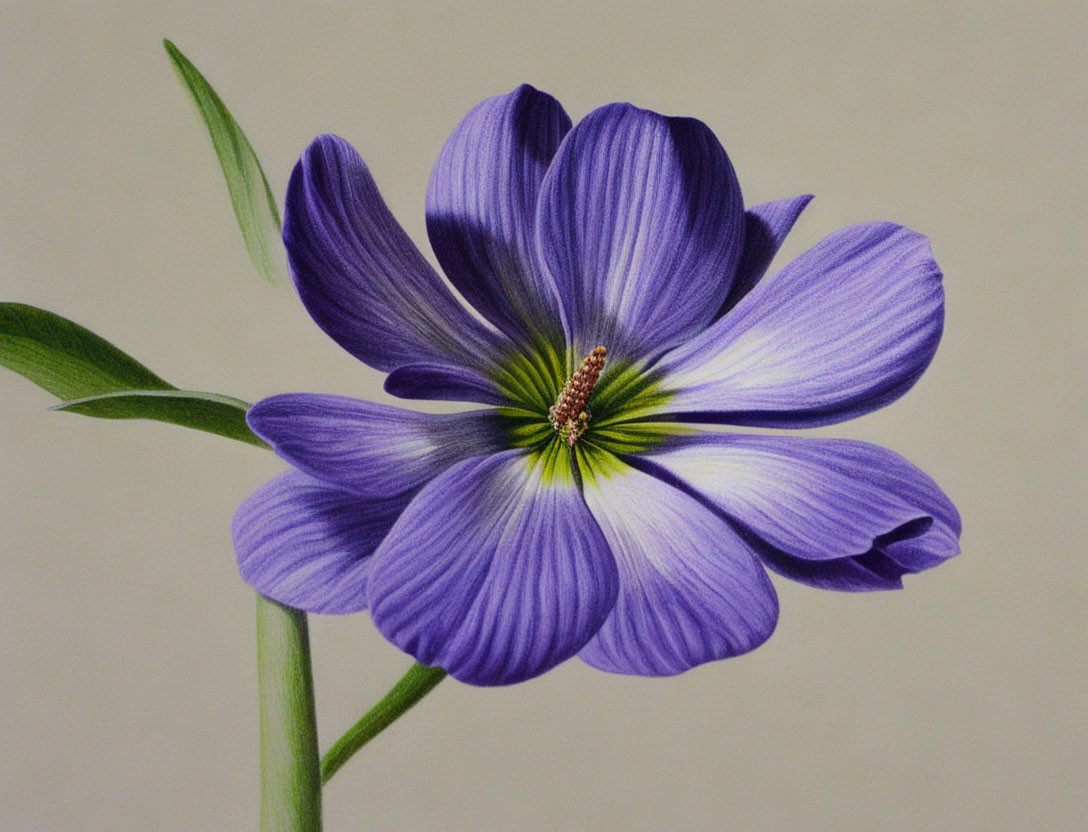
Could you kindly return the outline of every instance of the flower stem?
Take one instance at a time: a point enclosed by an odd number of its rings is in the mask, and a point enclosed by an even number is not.
[[[393,688],[329,749],[321,761],[321,782],[326,783],[350,757],[412,707],[446,677],[446,672],[440,668],[423,666],[417,662],[396,684]]]
[[[260,832],[321,832],[321,788],[313,685],[306,614],[257,594],[257,624],[261,781]]]

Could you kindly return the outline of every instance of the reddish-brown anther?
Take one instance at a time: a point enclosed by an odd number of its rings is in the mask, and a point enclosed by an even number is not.
[[[603,346],[598,346],[588,355],[566,383],[555,404],[549,410],[549,418],[554,429],[564,437],[568,445],[573,446],[588,425],[590,414],[584,407],[599,378],[604,366],[607,349]]]

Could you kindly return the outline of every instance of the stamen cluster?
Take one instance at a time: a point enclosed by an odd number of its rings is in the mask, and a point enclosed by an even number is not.
[[[585,408],[586,403],[603,370],[607,349],[603,346],[598,346],[585,358],[580,366],[567,381],[556,402],[549,410],[549,419],[554,429],[559,432],[568,445],[572,447],[588,426],[591,415]]]

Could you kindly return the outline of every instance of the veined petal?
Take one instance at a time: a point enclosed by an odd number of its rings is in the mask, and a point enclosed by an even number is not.
[[[800,214],[812,199],[813,195],[804,195],[770,202],[752,207],[745,212],[745,226],[744,249],[729,293],[716,317],[720,317],[731,309],[760,281]]]
[[[289,606],[315,613],[349,613],[365,609],[372,554],[409,500],[410,494],[383,499],[364,498],[328,485],[297,471],[288,471],[262,486],[239,507],[233,519],[233,535],[241,577],[264,595]]]
[[[616,599],[616,567],[607,544],[578,491],[567,450],[554,442],[551,453],[542,456],[513,451],[466,460],[446,471],[419,492],[376,552],[369,590],[372,620],[386,638],[425,665],[444,667],[454,678],[476,685],[499,685],[522,681],[540,674],[578,652],[598,628]]]
[[[303,303],[320,327],[349,352],[377,369],[388,371],[408,362],[429,361],[480,370],[488,368],[505,340],[476,321],[450,292],[388,210],[364,161],[349,143],[337,136],[320,136],[305,150],[291,177],[286,200],[284,237],[295,282]]]
[[[413,363],[400,366],[387,376],[384,385],[384,390],[394,396],[409,399],[473,402],[498,406],[509,403],[509,399],[491,379],[470,368],[430,363]]]
[[[534,250],[534,230],[537,198],[543,176],[562,138],[571,128],[571,121],[557,100],[525,84],[510,93],[490,98],[473,108],[452,133],[438,157],[428,188],[426,209],[428,236],[444,271],[463,296],[487,318],[519,343],[530,346],[543,335],[562,344],[563,330],[555,285],[541,273]]]
[[[654,370],[661,375],[661,390],[672,397],[654,412],[670,414],[674,419],[776,427],[805,427],[841,421],[886,405],[908,390],[928,365],[939,343],[943,322],[943,292],[940,273],[926,237],[889,222],[847,227],[827,237],[772,278],[760,282],[733,310],[687,343],[663,357]]]
[[[539,253],[562,295],[569,337],[579,357],[600,344],[607,346],[610,355],[633,360],[682,342],[710,323],[726,297],[743,245],[743,204],[739,185],[728,157],[709,128],[695,119],[666,117],[625,104],[613,104],[592,112],[569,133],[552,162],[541,190],[538,219]]]
[[[402,397],[468,401],[497,405],[510,405],[543,412],[554,403],[557,391],[562,387],[564,376],[562,353],[549,343],[539,343],[536,347],[518,355],[508,355],[502,363],[502,367],[491,372],[485,384],[479,382],[472,372],[459,368],[423,363],[415,363],[399,367],[388,376],[385,385],[386,392]]]
[[[791,556],[759,541],[754,541],[755,548],[764,564],[773,571],[794,581],[819,589],[837,591],[873,591],[896,590],[903,588],[902,577],[908,570],[903,569],[876,550],[864,556],[829,560],[814,561]]]
[[[892,451],[859,441],[760,435],[705,434],[674,438],[665,449],[650,451],[644,458],[651,467],[731,517],[785,557],[811,561],[859,559],[857,564],[887,580],[934,566],[957,554],[960,519],[952,503],[928,476]],[[857,570],[846,567],[843,578]]]
[[[722,519],[687,494],[600,451],[589,451],[590,457],[582,468],[584,496],[610,547],[619,568],[620,589],[614,608],[596,635],[578,655],[589,664],[606,671],[651,676],[673,675],[703,663],[744,653],[763,643],[773,632],[778,616],[777,596],[765,572],[746,542]]]
[[[246,419],[252,430],[271,445],[278,455],[308,474],[364,496],[386,497],[417,489],[455,463],[473,456],[493,452],[508,447],[496,413],[490,409],[456,414],[427,414],[340,396],[308,394],[288,394],[269,397],[250,407]]]

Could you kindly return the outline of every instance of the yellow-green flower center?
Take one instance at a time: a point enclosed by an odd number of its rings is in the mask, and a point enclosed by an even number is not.
[[[495,379],[510,403],[497,408],[511,447],[529,449],[529,461],[568,459],[569,463],[581,468],[604,454],[640,454],[658,445],[669,436],[688,431],[677,424],[646,420],[668,396],[660,388],[660,374],[644,365],[610,353],[601,345],[576,364],[573,356],[556,347],[555,339],[543,339],[532,348],[508,355]],[[550,462],[545,468],[551,476],[553,466]]]

